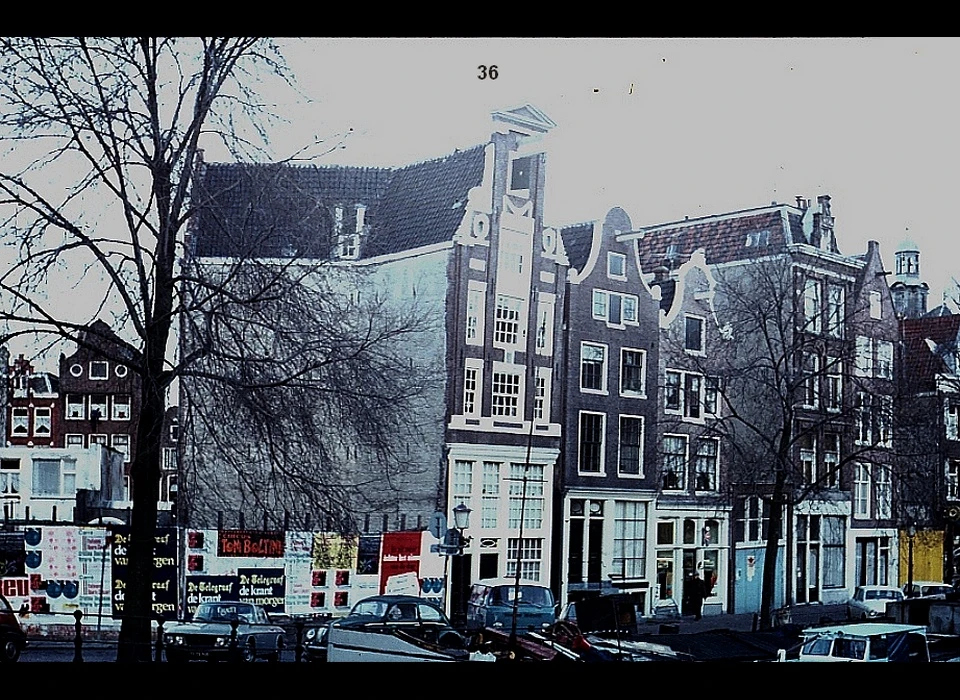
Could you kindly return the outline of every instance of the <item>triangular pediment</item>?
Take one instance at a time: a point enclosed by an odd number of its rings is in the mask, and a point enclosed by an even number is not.
[[[496,121],[503,122],[522,129],[531,134],[544,134],[558,125],[544,113],[530,104],[526,104],[511,109],[493,111],[492,118]]]

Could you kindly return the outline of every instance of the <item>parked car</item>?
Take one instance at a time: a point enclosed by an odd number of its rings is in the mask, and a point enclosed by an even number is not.
[[[848,618],[852,620],[865,620],[885,617],[887,613],[887,603],[901,601],[905,598],[902,590],[893,586],[879,585],[863,585],[856,588],[854,594],[847,604]]]
[[[4,596],[0,595],[0,662],[13,662],[17,661],[26,645],[26,636],[23,630],[17,613],[11,606],[9,602]]]
[[[415,596],[403,595],[381,595],[367,598],[356,603],[348,615],[316,628],[317,632],[309,639],[305,638],[304,651],[308,658],[317,660],[338,661],[455,661],[469,659],[468,642],[451,624],[440,608],[431,602]]]
[[[558,607],[550,589],[539,583],[521,580],[518,585],[516,579],[510,578],[483,579],[472,585],[467,608],[467,628],[473,630],[481,630],[485,628],[495,628],[511,631],[516,617],[516,627],[518,631],[539,631],[554,624],[557,619]]]
[[[798,660],[802,662],[930,662],[930,655],[925,626],[879,623],[857,623],[807,629],[802,632],[804,638]],[[781,651],[781,658],[785,658]]]
[[[908,583],[903,585],[903,591],[906,598],[926,598],[945,599],[946,595],[951,593],[955,590],[951,585],[943,582],[921,581],[913,581],[912,586]]]
[[[261,657],[273,662],[278,661],[284,645],[285,630],[272,622],[262,607],[245,602],[233,601],[204,602],[198,606],[192,620],[174,625],[164,633],[165,654],[168,662],[179,662],[194,659],[205,659],[211,661],[231,659],[232,623],[236,620],[236,652],[242,661],[252,662]]]

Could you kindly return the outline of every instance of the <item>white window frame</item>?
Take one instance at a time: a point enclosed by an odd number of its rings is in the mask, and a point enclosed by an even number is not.
[[[33,457],[32,462],[32,495],[37,498],[69,498],[76,495],[76,461],[68,458]],[[57,473],[57,491],[53,492],[48,489],[41,488],[38,480],[40,476],[40,466],[48,467],[56,463]]]
[[[11,411],[11,435],[15,437],[26,437],[30,435],[30,415],[29,408],[25,406],[14,406]]]
[[[647,528],[647,504],[640,501],[629,501],[617,500],[614,504],[614,512],[613,557],[611,563],[611,571],[628,579],[644,578],[646,572]]]
[[[465,416],[477,417],[481,415],[483,378],[483,360],[475,358],[465,358],[463,388],[463,396],[462,411]]]
[[[683,348],[689,354],[700,356],[705,355],[706,349],[706,319],[702,316],[691,314],[684,314],[684,326],[683,330],[684,334]],[[699,326],[699,347],[688,347],[688,335],[687,330],[691,321],[697,322]]]
[[[522,419],[522,410],[525,403],[525,367],[516,365],[498,362],[494,362],[491,389],[491,416]],[[507,390],[515,387],[515,390]]]
[[[864,391],[859,391],[856,396],[855,415],[855,442],[859,445],[869,445],[873,443],[874,414],[872,396],[868,393]]]
[[[856,352],[854,368],[854,372],[855,376],[866,377],[871,377],[874,371],[873,356],[874,356],[873,343],[873,339],[866,336],[858,335],[856,338]]]
[[[68,420],[85,420],[87,413],[87,396],[79,394],[67,394],[66,399],[66,414],[65,418]]]
[[[522,326],[524,303],[524,299],[508,294],[498,293],[496,298],[495,317],[494,346],[509,349],[521,348],[525,338],[524,328]]]
[[[807,352],[802,355],[803,367],[803,374],[802,403],[805,408],[814,409],[818,408],[819,404],[819,394],[820,358],[819,354],[815,352]]]
[[[593,319],[603,321],[611,328],[623,329],[627,326],[639,326],[639,297],[636,295],[597,289],[593,289],[591,311]],[[612,318],[614,305],[613,301],[614,297],[618,300],[619,310],[619,320]]]
[[[74,447],[83,448],[85,443],[85,437],[83,434],[67,433],[64,440],[65,447]]]
[[[842,285],[836,284],[828,284],[827,291],[827,317],[827,333],[835,338],[843,338],[845,289]]]
[[[94,380],[106,380],[110,378],[109,366],[109,362],[105,360],[91,360],[89,364],[89,379]],[[102,375],[96,374],[94,370],[95,366],[99,368],[102,364],[103,370]]]
[[[869,294],[869,306],[870,318],[878,320],[882,319],[882,297],[880,291],[871,291]]]
[[[960,424],[960,404],[952,404],[948,403],[945,407],[945,427],[946,439],[951,440],[956,440],[960,439],[960,430],[957,429]]]
[[[837,486],[839,482],[839,466],[841,459],[842,440],[839,433],[831,432],[824,433],[823,448],[824,478],[824,485],[828,487],[833,488]],[[835,449],[832,449],[831,441],[835,441]]]
[[[797,438],[799,458],[801,470],[805,484],[811,484],[815,483],[818,477],[817,460],[817,437],[809,430]]]
[[[645,432],[645,424],[644,417],[639,415],[623,414],[619,415],[618,436],[618,457],[617,468],[618,476],[625,478],[642,478],[645,476],[644,471],[644,454]],[[623,470],[624,448],[623,438],[625,421],[635,421],[639,426],[639,444],[629,446],[638,450],[637,461],[637,469],[636,473]]]
[[[578,449],[577,453],[578,457],[577,464],[579,475],[601,476],[605,476],[606,430],[606,414],[600,412],[580,410],[578,414]],[[598,417],[600,422],[599,463],[597,470],[583,470],[584,442],[584,421],[586,416]]]
[[[481,528],[496,528],[498,523],[500,504],[500,496],[501,462],[485,461],[482,464],[481,489]]]
[[[545,424],[551,422],[551,402],[552,368],[548,367],[536,367],[535,372],[534,420],[538,423]]]
[[[888,379],[893,379],[893,343],[885,340],[877,339],[875,345],[876,356],[874,366],[875,376],[879,378]]]
[[[873,468],[874,472],[874,485],[876,501],[876,517],[879,519],[890,519],[892,515],[892,487],[890,471],[885,465],[879,464],[875,464]]]
[[[803,313],[804,323],[803,330],[812,333],[821,333],[821,319],[822,315],[821,300],[822,294],[821,289],[822,285],[821,280],[809,276],[804,278],[803,297]]]
[[[465,328],[465,344],[483,346],[484,340],[486,285],[472,280],[468,282]]]
[[[109,436],[106,434],[92,433],[87,436],[87,444],[91,447],[96,444],[107,446],[109,445]]]
[[[960,459],[948,459],[945,468],[945,479],[946,499],[953,501],[960,501]]]
[[[645,393],[647,368],[646,351],[642,349],[629,347],[622,347],[620,355],[620,372],[619,381],[620,395],[638,398],[646,398],[646,391]],[[624,388],[627,353],[632,353],[639,355],[640,361],[639,370],[639,382],[640,386],[639,390],[627,389]]]
[[[554,340],[554,330],[555,298],[548,299],[539,299],[538,302],[536,338],[536,354],[543,356],[552,356]]]
[[[520,543],[519,538],[508,538],[507,554],[508,558],[506,569],[507,577],[515,577],[517,569],[517,550],[520,546],[520,577],[525,580],[536,582],[540,582],[542,567],[543,545],[543,538],[530,538],[524,537]]]
[[[452,477],[451,482],[451,503],[453,508],[462,503],[466,506],[472,508],[474,460],[454,460]]]
[[[545,470],[544,465],[534,463],[528,464],[512,462],[509,467],[508,490],[508,528],[513,529],[520,527],[520,514],[523,510],[523,527],[525,531],[535,530],[543,528],[544,498],[544,478]],[[526,492],[524,495],[524,475],[526,475]]]
[[[826,381],[824,402],[826,410],[832,412],[838,412],[842,410],[843,396],[843,388],[842,363],[839,357],[827,357],[826,361],[826,365],[824,369]]]
[[[39,407],[34,407],[34,417],[32,430],[32,434],[37,437],[50,437],[52,434],[52,409],[49,407]],[[39,430],[43,427],[47,429],[44,431]]]
[[[717,492],[719,489],[719,474],[720,446],[718,438],[699,438],[697,442],[697,449],[694,459],[694,487],[696,491],[703,492]],[[708,473],[708,478],[711,483],[707,488],[700,488],[700,474]],[[710,454],[702,451],[702,448],[708,445],[712,445],[714,453]],[[705,458],[712,458],[708,461],[712,463],[708,469],[702,469],[700,464],[706,464],[708,460]]]
[[[92,421],[93,418],[93,411],[99,409],[99,422],[107,421],[110,419],[109,396],[106,394],[89,395],[88,404],[88,409]]]
[[[605,344],[583,341],[580,345],[579,377],[580,389],[581,393],[603,394],[607,394],[608,356],[609,347]],[[584,382],[585,376],[585,370],[587,366],[596,367],[599,363],[600,373],[600,387],[586,386]],[[596,357],[587,357],[587,352],[599,351],[602,356],[599,362]]]
[[[663,490],[668,491],[683,491],[686,487],[686,475],[689,453],[689,436],[682,434],[664,434],[662,446],[663,458],[663,473],[661,481]],[[680,452],[667,452],[667,440],[672,440],[679,441],[675,444],[683,444],[682,457]],[[668,486],[667,473],[679,474],[678,483],[679,484]],[[679,470],[669,468],[672,458],[676,458],[679,466]]]
[[[128,464],[131,460],[130,443],[130,434],[113,434],[111,437],[111,447],[119,452],[123,455],[123,462]]]
[[[131,418],[131,394],[114,394],[112,397],[112,420],[117,421],[129,421]],[[125,403],[121,398],[126,397]]]
[[[870,516],[871,482],[870,468],[868,464],[859,462],[854,465],[855,478],[854,485],[854,516],[860,518],[866,518]]]
[[[610,251],[607,255],[607,276],[612,279],[621,280],[626,280],[626,274],[627,256],[624,254]],[[615,261],[619,263],[620,272],[616,272],[616,268]]]
[[[698,372],[689,372],[681,370],[667,369],[665,375],[664,412],[673,415],[681,416],[684,421],[699,423],[703,423],[706,414],[705,403],[706,376]],[[679,407],[670,407],[667,403],[669,396],[670,386],[667,382],[670,377],[678,377]],[[692,392],[690,385],[695,379],[698,385],[695,402],[690,401]]]

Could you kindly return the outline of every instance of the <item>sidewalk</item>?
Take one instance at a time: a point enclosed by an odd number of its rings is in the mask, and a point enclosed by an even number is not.
[[[751,613],[734,614],[704,615],[698,622],[692,616],[660,619],[646,618],[639,625],[641,634],[688,634],[718,630],[727,630],[741,632],[755,632],[755,616]],[[842,623],[847,621],[846,604],[826,604],[814,603],[790,606],[788,610],[789,616],[783,623],[797,626],[803,628],[832,623]],[[757,615],[756,624],[759,625],[759,615]]]

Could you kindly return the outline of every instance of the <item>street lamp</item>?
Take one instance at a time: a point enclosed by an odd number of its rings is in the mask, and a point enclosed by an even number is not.
[[[907,528],[908,542],[908,581],[907,586],[908,596],[913,597],[914,593],[913,586],[913,555],[914,539],[916,535],[916,529],[915,525],[911,523]]]
[[[457,602],[458,621],[462,621],[466,625],[466,593],[469,589],[470,583],[468,579],[469,575],[466,565],[466,559],[464,555],[465,546],[470,542],[471,538],[464,536],[464,530],[469,528],[469,518],[472,510],[462,502],[453,509],[454,528],[457,532],[456,551],[454,555],[459,557],[460,575],[460,589]]]

